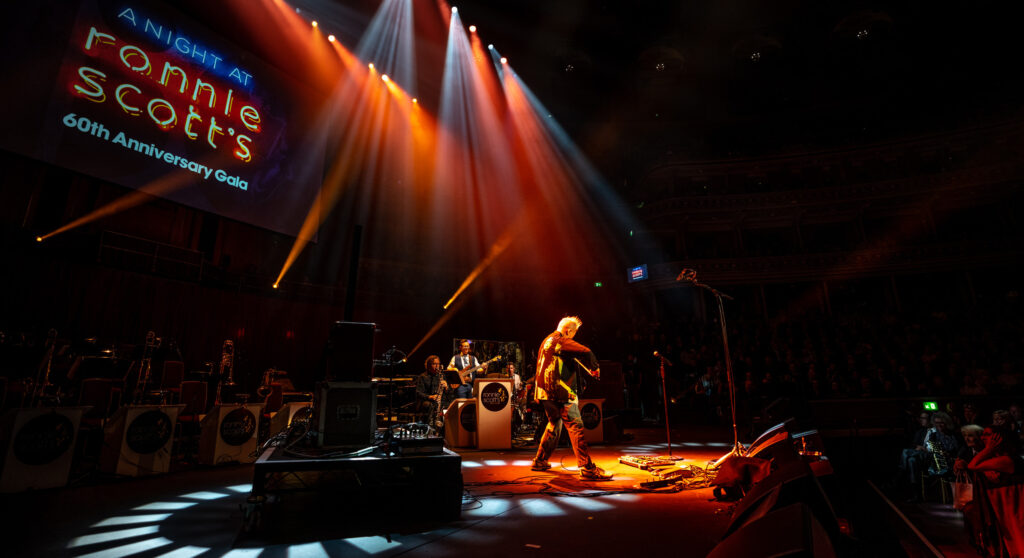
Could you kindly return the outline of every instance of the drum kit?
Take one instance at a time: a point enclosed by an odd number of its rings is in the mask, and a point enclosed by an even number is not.
[[[520,387],[516,389],[513,399],[513,436],[519,438],[532,437],[538,426],[545,418],[539,406],[535,404],[534,395],[534,386],[532,381],[523,383],[517,381]]]

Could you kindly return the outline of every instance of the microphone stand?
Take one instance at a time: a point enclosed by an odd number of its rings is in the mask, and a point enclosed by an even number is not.
[[[723,298],[733,300],[734,298],[708,285],[696,281],[696,273],[685,269],[676,280],[683,280],[695,286],[711,292],[716,298],[724,347],[727,376],[729,387],[729,395],[734,442],[731,450],[715,461],[709,468],[717,468],[728,458],[734,455],[742,455],[744,449],[738,440],[738,432],[736,416],[736,394],[733,371],[729,347],[726,321],[723,302]]]
[[[389,390],[387,417],[387,429],[385,437],[387,450],[387,457],[391,457],[391,444],[393,440],[393,420],[392,416],[393,410],[393,402],[395,387],[394,381],[396,364],[403,362],[407,355],[393,346],[383,354],[384,359],[381,363],[389,367],[389,380],[388,384]],[[397,362],[395,360],[396,354],[401,354],[402,358]]]
[[[667,392],[665,370],[666,362],[670,367],[672,365],[665,356],[656,351],[653,353],[659,360],[660,364],[659,369],[662,385],[663,393],[664,415],[666,431],[666,435],[668,456],[672,458],[672,449],[670,429],[667,400]]]

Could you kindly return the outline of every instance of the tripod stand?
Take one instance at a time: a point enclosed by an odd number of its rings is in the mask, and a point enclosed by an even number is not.
[[[723,342],[728,383],[729,387],[729,396],[734,442],[730,451],[715,461],[709,468],[716,468],[729,457],[735,455],[742,455],[744,449],[738,440],[738,432],[736,414],[736,394],[732,364],[728,340],[728,335],[723,303],[723,299],[734,300],[732,297],[708,285],[698,282],[696,278],[696,270],[683,269],[676,280],[683,281],[712,293],[716,299]]]

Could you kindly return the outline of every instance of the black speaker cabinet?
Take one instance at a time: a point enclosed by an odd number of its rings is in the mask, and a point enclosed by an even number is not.
[[[316,422],[318,447],[364,447],[373,444],[376,427],[377,386],[368,382],[322,382],[317,385],[314,395],[314,415]]]
[[[795,424],[795,419],[790,418],[783,422],[768,429],[752,443],[748,447],[744,453],[744,457],[754,457],[765,459],[774,460],[774,466],[778,467],[780,464],[800,459],[793,442],[791,433]]]
[[[339,322],[332,324],[328,340],[325,376],[326,381],[341,382],[371,382],[373,375],[374,337],[377,325],[373,323]]]
[[[797,503],[802,503],[811,510],[826,533],[836,541],[839,536],[839,528],[835,513],[831,503],[809,466],[798,459],[781,466],[751,489],[737,505],[733,513],[732,521],[726,532],[726,536],[736,532],[746,525],[778,509]]]
[[[801,503],[796,503],[775,510],[746,524],[722,541],[708,554],[707,558],[762,558],[783,556],[797,558],[835,558],[836,554],[827,532],[817,519],[814,512],[807,506]]]

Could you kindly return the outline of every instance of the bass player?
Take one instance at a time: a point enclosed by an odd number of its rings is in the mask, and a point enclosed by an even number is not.
[[[482,373],[486,372],[487,364],[481,365],[477,358],[469,352],[471,347],[469,339],[460,340],[460,351],[453,356],[446,370],[448,383],[455,389],[455,398],[471,398],[474,381],[477,377],[478,367]],[[459,372],[471,371],[464,379]]]

